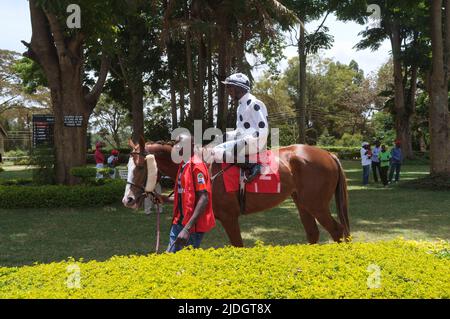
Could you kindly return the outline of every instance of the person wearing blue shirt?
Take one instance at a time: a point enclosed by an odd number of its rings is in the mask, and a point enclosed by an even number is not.
[[[391,150],[391,161],[389,177],[389,182],[392,183],[392,180],[394,176],[394,171],[395,173],[395,182],[398,182],[400,177],[401,166],[403,158],[402,155],[401,147],[401,143],[398,139],[395,143],[395,147]]]

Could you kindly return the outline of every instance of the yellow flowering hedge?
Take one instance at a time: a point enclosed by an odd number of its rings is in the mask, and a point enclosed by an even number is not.
[[[139,256],[114,257],[104,262],[91,261],[87,262],[70,260],[56,263],[10,268],[0,268],[0,298],[202,298],[429,298],[450,298],[450,246],[448,242],[413,242],[399,239],[387,242],[312,245],[296,245],[283,247],[258,245],[253,248],[230,248],[202,250],[185,250],[175,254]]]

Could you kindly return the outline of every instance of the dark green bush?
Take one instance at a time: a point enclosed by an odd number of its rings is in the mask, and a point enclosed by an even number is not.
[[[14,160],[13,163],[15,165],[31,165],[31,159],[29,158],[22,158],[20,159]]]
[[[3,186],[16,186],[31,185],[33,184],[33,180],[30,178],[19,178],[17,179],[11,179],[3,181],[0,181],[0,185]]]
[[[318,147],[320,148],[336,154],[341,160],[351,160],[360,159],[360,148],[358,147],[349,147],[329,146],[321,146],[323,147]]]
[[[73,167],[72,169],[71,167],[70,173],[72,176],[80,178],[83,182],[87,182],[89,179],[97,177],[96,176],[96,172],[97,172],[96,168],[88,167]]]
[[[27,156],[30,154],[26,151],[22,150],[17,149],[19,150],[11,150],[7,152],[5,152],[4,157],[20,157]]]
[[[45,185],[54,184],[55,180],[55,172],[54,168],[55,158],[54,150],[52,147],[45,145],[34,148],[32,152],[30,162],[31,165],[37,166],[37,169],[33,170],[33,180],[36,184]]]
[[[45,186],[0,186],[0,207],[4,209],[35,208],[60,208],[65,207],[69,208],[90,207],[99,207],[107,205],[116,204],[120,203],[124,192],[125,182],[120,180],[109,180],[101,186],[88,186],[84,185],[72,186],[49,185]]]

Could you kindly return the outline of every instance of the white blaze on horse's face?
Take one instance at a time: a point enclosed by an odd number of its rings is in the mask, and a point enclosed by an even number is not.
[[[132,207],[135,203],[135,196],[131,191],[131,185],[128,183],[133,183],[134,177],[134,171],[136,166],[135,164],[132,156],[130,156],[129,161],[127,167],[128,171],[127,180],[127,184],[125,190],[124,196],[122,201],[126,208],[127,207]]]

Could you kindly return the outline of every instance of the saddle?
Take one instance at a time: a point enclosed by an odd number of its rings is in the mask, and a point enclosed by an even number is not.
[[[281,184],[280,183],[280,177],[278,167],[278,161],[272,151],[268,150],[254,155],[249,159],[261,165],[261,172],[255,179],[248,183],[245,183],[245,168],[229,163],[222,163],[223,179],[226,192],[238,192],[241,210],[241,214],[245,213],[245,196],[247,192],[251,193],[266,194],[276,194],[280,193]]]

